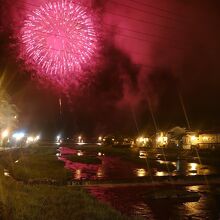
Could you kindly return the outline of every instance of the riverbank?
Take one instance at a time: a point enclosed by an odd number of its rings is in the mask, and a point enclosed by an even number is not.
[[[16,149],[12,151],[8,151],[0,152],[0,219],[6,220],[35,219],[51,219],[55,220],[64,219],[122,219],[129,219],[128,217],[124,216],[107,205],[99,202],[91,196],[83,188],[79,187],[59,186],[40,184],[35,185],[25,184],[22,181],[34,180],[32,181],[44,178],[48,179],[52,179],[61,183],[68,180],[71,176],[71,173],[64,168],[62,161],[57,160],[55,147],[29,147],[31,148]]]

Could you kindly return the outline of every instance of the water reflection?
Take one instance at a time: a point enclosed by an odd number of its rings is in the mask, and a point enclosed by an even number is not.
[[[200,186],[194,185],[196,186],[187,186],[186,189],[190,191],[196,192],[200,192],[199,191],[201,188],[201,186]],[[204,188],[204,187],[203,186],[203,188]]]
[[[137,177],[143,177],[147,175],[147,173],[145,169],[143,168],[139,168],[135,170],[135,173]]]
[[[174,219],[219,219],[220,213],[220,206],[219,199],[209,193],[205,194],[202,193],[199,201],[195,202],[177,202],[173,203],[168,200],[164,201],[159,201],[151,202],[145,198],[145,194],[153,190],[157,190],[155,191],[170,189],[161,187],[155,188],[144,186],[131,186],[129,187],[116,187],[112,188],[98,187],[88,187],[89,192],[94,196],[100,200],[109,204],[118,210],[130,216],[141,217],[145,219],[161,219],[165,220]],[[185,190],[194,190],[199,192],[203,192],[205,190],[209,191],[208,187],[204,186],[192,186],[190,187],[179,187],[176,189]]]
[[[102,156],[98,158],[101,159],[101,164],[89,164],[85,163],[73,162],[69,160],[64,156],[61,154],[58,158],[64,162],[66,168],[72,170],[74,175],[73,174],[73,179],[92,179],[90,180],[99,179],[126,179],[130,178],[143,177],[148,175],[148,174],[147,170],[143,167],[134,163],[122,160],[122,159],[116,157],[112,157]]]
[[[105,174],[104,171],[102,167],[99,167],[96,174],[97,178],[101,179],[104,178]]]
[[[185,160],[178,160],[176,163],[177,172],[180,174],[189,176],[196,175],[207,175],[214,174],[218,171],[213,167],[204,165],[197,163],[189,163]]]
[[[82,173],[81,169],[77,169],[76,168],[75,173],[74,179],[79,180],[83,177],[81,175]]]
[[[169,173],[168,172],[160,171],[156,171],[155,175],[158,176],[169,176]]]
[[[77,156],[83,156],[85,154],[80,150],[77,151]]]
[[[148,158],[147,157],[147,151],[141,150],[139,152],[139,158],[144,159]]]
[[[116,179],[139,178],[144,177],[149,175],[149,173],[154,176],[167,176],[184,175],[188,176],[193,175],[207,175],[212,174],[216,172],[212,167],[208,166],[201,165],[197,163],[189,163],[185,160],[178,160],[177,162],[167,161],[160,159],[156,160],[156,164],[154,160],[151,167],[146,162],[146,165],[139,165],[134,162],[123,160],[123,158],[106,156],[101,151],[91,153],[85,152],[81,150],[72,149],[65,147],[60,147],[56,157],[65,162],[65,167],[73,171],[73,179],[79,179],[79,174],[75,175],[76,170],[81,170],[81,178],[90,179]],[[96,164],[73,162],[69,160],[67,155],[77,155],[81,157],[86,156],[99,158],[101,160],[101,164]],[[143,156],[145,155],[145,151],[139,151],[139,155]]]
[[[170,161],[158,160],[156,161],[159,162],[161,164],[167,164],[172,163]]]
[[[187,170],[190,176],[191,175],[197,175],[198,164],[196,163],[189,163],[187,169]]]
[[[9,177],[10,175],[9,171],[6,169],[4,169],[4,176]]]
[[[146,203],[142,202],[138,203],[132,206],[132,209],[135,211],[133,211],[137,217],[138,216],[144,217],[148,219],[154,220],[155,218],[154,214],[153,214],[151,209],[150,208]]]

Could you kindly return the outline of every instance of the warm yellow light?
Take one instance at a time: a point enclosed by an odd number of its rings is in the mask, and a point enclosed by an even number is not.
[[[102,167],[99,167],[97,171],[97,174],[96,174],[98,178],[102,178],[104,175],[104,169],[103,171]]]
[[[9,131],[7,129],[3,131],[1,136],[3,137],[1,138],[5,138],[8,137],[9,133]]]
[[[41,136],[37,135],[34,140],[35,141],[37,141],[41,138],[39,137]]]
[[[165,172],[161,171],[157,171],[155,175],[158,176],[164,176],[169,175]]]
[[[197,138],[195,136],[191,136],[191,141],[196,141]]]
[[[189,171],[196,171],[198,166],[198,164],[196,163],[189,163]]]
[[[31,136],[30,135],[27,139],[27,142],[33,142],[34,140],[35,139]]]
[[[75,179],[81,179],[82,172],[81,169],[76,169],[75,174]]]
[[[141,136],[139,139],[140,142],[143,142],[144,140],[143,136],[142,138]]]
[[[102,141],[102,136],[99,136],[98,139],[98,141]]]
[[[165,136],[162,135],[158,137],[156,141],[160,144],[167,144],[168,140],[168,138],[169,137]]]
[[[198,141],[198,138],[194,135],[193,135],[190,137],[191,141],[192,144],[196,145]]]
[[[157,138],[157,142],[162,142],[163,139],[161,135],[160,137]]]
[[[145,169],[143,168],[139,168],[136,170],[136,174],[138,177],[142,177],[146,176],[147,173]]]
[[[205,141],[208,141],[209,137],[208,139],[208,136],[203,136],[203,138],[201,138]]]
[[[148,142],[149,140],[149,138],[144,138],[144,142]]]
[[[136,140],[136,142],[138,142],[146,144],[149,140],[149,138],[142,137],[138,137]]]

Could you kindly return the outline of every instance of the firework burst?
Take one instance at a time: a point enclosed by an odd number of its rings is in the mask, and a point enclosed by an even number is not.
[[[92,67],[95,61],[94,57],[98,51],[98,33],[96,20],[94,14],[91,9],[74,2],[66,0],[49,2],[40,6],[27,15],[20,33],[21,55],[27,64],[33,68],[41,80],[47,79],[54,84],[63,87],[68,87],[68,85],[87,69]]]

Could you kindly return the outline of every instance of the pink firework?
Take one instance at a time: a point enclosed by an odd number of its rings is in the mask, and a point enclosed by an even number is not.
[[[87,69],[92,67],[94,62],[94,56],[98,51],[98,35],[96,19],[93,13],[89,8],[74,2],[65,0],[49,2],[37,8],[27,15],[21,30],[21,55],[27,64],[33,68],[41,80],[47,80],[60,87],[68,87],[69,84]]]

